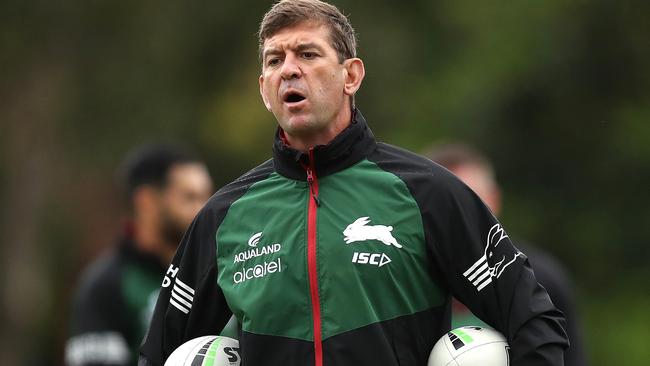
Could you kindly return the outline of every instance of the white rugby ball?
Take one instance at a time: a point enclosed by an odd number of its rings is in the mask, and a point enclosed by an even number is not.
[[[241,358],[239,351],[239,341],[228,337],[209,335],[211,336],[204,336],[192,339],[179,346],[169,357],[163,366],[239,366]]]
[[[465,326],[451,331],[446,334],[435,344],[428,361],[427,366],[509,366],[509,347],[505,338],[501,333],[489,328],[474,326]]]

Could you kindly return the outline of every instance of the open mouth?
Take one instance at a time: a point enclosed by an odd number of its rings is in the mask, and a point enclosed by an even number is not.
[[[297,103],[302,101],[306,99],[305,97],[297,93],[290,93],[283,99],[288,103]]]

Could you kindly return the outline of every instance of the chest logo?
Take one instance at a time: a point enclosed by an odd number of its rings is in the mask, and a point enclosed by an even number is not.
[[[259,232],[250,237],[250,238],[248,241],[248,245],[252,247],[257,247],[263,233],[264,232]]]
[[[244,251],[237,253],[234,257],[233,263],[244,262],[248,261],[250,259],[267,255],[280,252],[282,245],[278,243],[264,245],[258,246],[262,237],[263,232],[258,232],[250,237],[248,241],[248,248]]]
[[[384,253],[378,254],[380,253],[364,253],[354,252],[352,260],[352,263],[373,265],[381,267],[393,261]]]
[[[369,217],[361,217],[354,221],[353,223],[349,224],[343,232],[345,244],[348,244],[359,241],[375,240],[379,241],[388,246],[392,245],[398,248],[402,248],[402,245],[398,243],[392,234],[393,226],[377,225],[368,225],[371,221]]]

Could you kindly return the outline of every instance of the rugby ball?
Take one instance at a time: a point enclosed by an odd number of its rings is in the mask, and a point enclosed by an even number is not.
[[[239,366],[241,358],[239,351],[239,343],[237,340],[227,337],[210,335],[212,336],[204,336],[192,339],[179,346],[169,357],[163,366]]]
[[[446,334],[435,344],[428,361],[427,366],[509,366],[509,346],[504,336],[500,333],[490,328],[474,326],[465,326],[451,331]]]

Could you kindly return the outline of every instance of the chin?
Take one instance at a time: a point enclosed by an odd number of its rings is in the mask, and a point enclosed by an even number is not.
[[[307,131],[314,129],[315,124],[310,116],[301,115],[289,117],[281,126],[286,132],[292,135],[298,135]]]

